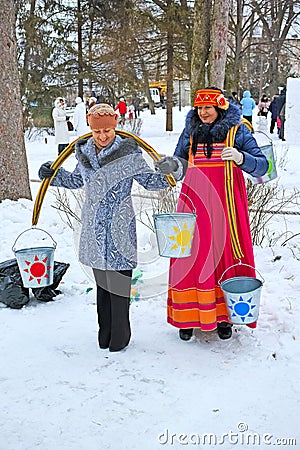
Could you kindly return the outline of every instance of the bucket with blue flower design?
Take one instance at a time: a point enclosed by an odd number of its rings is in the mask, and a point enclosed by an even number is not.
[[[239,325],[246,325],[257,321],[259,312],[261,296],[261,292],[264,281],[263,277],[260,275],[261,279],[253,277],[245,276],[232,277],[222,281],[223,277],[228,270],[233,267],[242,265],[254,268],[254,267],[240,262],[227,268],[223,273],[219,281],[219,284],[223,292],[230,322]]]

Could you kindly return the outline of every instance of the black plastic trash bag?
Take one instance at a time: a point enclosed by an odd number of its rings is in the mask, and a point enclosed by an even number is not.
[[[20,309],[29,302],[29,288],[24,288],[16,258],[0,263],[0,302],[5,304],[5,305],[15,309]],[[33,294],[38,301],[51,301],[54,297],[60,293],[60,291],[56,289],[61,281],[62,277],[66,272],[70,264],[58,262],[54,261],[54,265],[53,282],[50,286],[32,289]]]
[[[62,293],[57,288],[63,277],[70,265],[71,264],[59,262],[54,261],[53,283],[50,285],[45,287],[37,288],[32,288],[32,291],[36,299],[42,301],[50,301],[54,299],[52,298]]]
[[[16,259],[13,259],[0,263],[0,301],[11,308],[20,309],[29,302],[29,289],[24,287],[22,282],[21,275],[19,271]]]

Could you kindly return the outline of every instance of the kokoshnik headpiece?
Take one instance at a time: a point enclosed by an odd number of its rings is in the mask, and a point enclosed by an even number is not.
[[[229,102],[228,101],[224,96],[221,90],[211,89],[207,88],[205,89],[201,89],[197,91],[196,92],[194,102],[194,107],[196,107],[206,105],[215,106],[221,109],[226,110],[227,110],[229,106]]]

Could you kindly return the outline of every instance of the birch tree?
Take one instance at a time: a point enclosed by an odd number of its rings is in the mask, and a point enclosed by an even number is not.
[[[214,86],[224,89],[225,69],[227,53],[227,41],[228,27],[230,4],[230,0],[214,0],[212,16],[212,21],[210,35],[210,44],[211,44],[209,57],[208,72],[208,81],[210,86]]]
[[[193,38],[191,64],[191,100],[193,99],[196,91],[198,89],[205,86],[207,82],[206,69],[209,54],[210,42],[210,23],[211,25],[210,17],[212,5],[212,0],[195,0],[194,7],[194,21]]]
[[[202,88],[207,85],[218,87],[224,89],[225,72],[227,49],[227,39],[230,4],[230,0],[195,0],[194,7],[194,25],[191,70],[191,100],[192,100],[196,89]]]

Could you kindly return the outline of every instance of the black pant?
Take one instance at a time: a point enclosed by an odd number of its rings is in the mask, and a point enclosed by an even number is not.
[[[130,296],[131,286],[132,270],[118,271],[105,271],[94,269],[93,270],[97,286],[97,310],[99,330],[98,339],[100,348],[109,348],[110,351],[118,351],[127,346],[130,340],[131,334],[129,315]]]
[[[125,123],[125,114],[120,114],[120,123],[124,125]]]
[[[273,133],[274,131],[275,126],[276,122],[276,119],[271,118],[270,131],[270,133]]]

